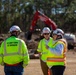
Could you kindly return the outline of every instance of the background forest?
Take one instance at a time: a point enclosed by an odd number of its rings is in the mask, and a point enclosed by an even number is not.
[[[28,30],[31,24],[32,19],[35,11],[38,10],[40,11],[50,18],[56,23],[58,27],[66,31],[66,32],[70,32],[75,33],[76,31],[76,0],[0,0],[0,33],[7,33],[10,27],[14,24],[19,25],[24,32]],[[40,22],[37,24],[41,24]],[[40,26],[42,25],[37,25]]]

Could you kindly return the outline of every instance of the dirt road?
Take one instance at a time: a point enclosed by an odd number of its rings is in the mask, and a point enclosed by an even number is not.
[[[76,52],[70,51],[68,51],[67,56],[67,68],[66,66],[65,74],[63,75],[76,75]],[[40,65],[39,59],[31,59],[29,65],[25,68],[24,73],[24,75],[43,75],[41,70]],[[4,75],[3,68],[4,67],[0,66],[0,75]]]

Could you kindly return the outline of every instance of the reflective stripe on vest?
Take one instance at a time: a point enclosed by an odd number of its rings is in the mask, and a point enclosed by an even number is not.
[[[50,62],[64,62],[66,60],[63,58],[47,58],[47,61]]]
[[[11,53],[7,53],[6,50],[6,41],[4,41],[4,56],[8,56],[15,55],[19,55],[26,56],[27,54],[28,53],[22,54],[21,51],[21,40],[19,43],[18,52]]]
[[[67,44],[66,40],[62,39],[60,40],[58,40],[64,43],[65,44],[64,53],[64,55],[66,51],[67,53]]]

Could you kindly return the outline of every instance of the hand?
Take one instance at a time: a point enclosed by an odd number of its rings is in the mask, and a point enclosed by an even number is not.
[[[27,67],[28,64],[23,64],[22,66],[23,68]]]

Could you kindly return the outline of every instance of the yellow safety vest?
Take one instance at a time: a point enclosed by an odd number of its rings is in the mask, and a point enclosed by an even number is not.
[[[45,39],[42,39],[39,43],[37,51],[41,53],[41,55],[40,59],[45,62],[47,58],[47,53],[48,55],[49,50],[46,49],[46,44]],[[48,43],[48,46],[52,46],[53,42],[53,40],[50,36],[50,39]]]
[[[15,37],[16,36],[12,36],[10,37],[3,42],[1,46],[0,57],[1,55],[0,59],[0,63],[3,63],[1,62],[8,64],[15,64],[21,62],[23,62],[23,66],[26,66],[27,65],[29,61],[29,57],[27,47],[24,41],[20,39]]]
[[[58,41],[53,45],[53,48],[57,45],[61,43],[62,44],[64,45],[64,49],[62,55],[57,55],[53,53],[52,54],[51,50],[49,55],[48,53],[47,62],[48,67],[59,65],[65,65],[66,63],[66,57],[67,45],[66,41],[65,41],[62,39]]]

